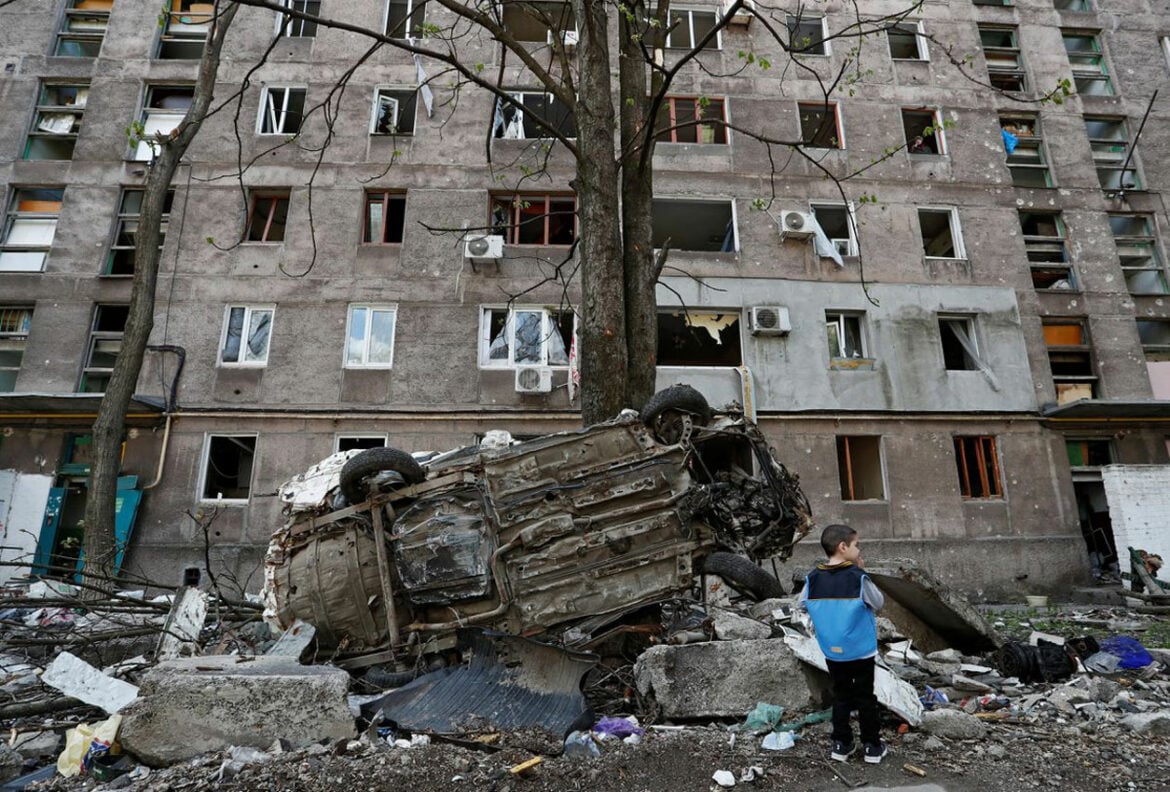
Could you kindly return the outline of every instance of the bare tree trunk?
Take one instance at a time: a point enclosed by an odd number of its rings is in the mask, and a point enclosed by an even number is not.
[[[577,114],[579,152],[576,189],[580,202],[579,218],[582,262],[582,321],[581,341],[582,419],[586,425],[611,418],[625,406],[626,382],[628,371],[619,202],[619,184],[614,137],[615,119],[607,30],[608,21],[606,0],[573,0],[581,38],[578,57],[580,87]]]
[[[653,127],[654,120],[649,117],[649,96],[646,60],[641,46],[654,47],[657,43],[653,33],[641,42],[636,34],[640,28],[632,25],[623,13],[619,18],[619,78],[621,102],[623,277],[626,326],[625,341],[629,370],[624,397],[625,406],[640,408],[654,392],[656,376],[657,325],[652,220],[653,172],[650,162],[652,151],[646,153],[645,146],[653,146],[653,138],[647,127]],[[641,0],[633,0],[630,11],[637,21],[645,18],[645,3]]]
[[[149,167],[137,233],[131,294],[121,347],[93,425],[93,459],[85,512],[84,550],[85,554],[84,581],[91,587],[83,590],[91,598],[100,596],[112,587],[117,549],[115,529],[116,507],[116,484],[121,465],[121,450],[126,413],[137,384],[145,351],[152,328],[160,253],[161,222],[167,194],[181,158],[198,131],[212,101],[223,42],[238,7],[234,2],[225,2],[222,8],[217,2],[216,15],[201,61],[192,104],[176,131],[166,140],[156,142],[156,157]]]

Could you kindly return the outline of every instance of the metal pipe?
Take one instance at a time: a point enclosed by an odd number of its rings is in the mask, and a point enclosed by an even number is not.
[[[502,579],[497,568],[497,562],[502,553],[512,549],[517,545],[519,540],[515,539],[511,542],[501,546],[493,553],[490,563],[495,579],[497,591],[501,601],[500,605],[491,611],[472,615],[465,618],[454,621],[442,623],[412,623],[404,629],[411,631],[439,631],[455,629],[465,625],[478,623],[503,614],[508,608],[510,604],[503,589]]]
[[[160,484],[164,470],[166,453],[168,449],[172,418],[172,414],[167,412],[165,423],[164,433],[159,457],[156,469],[156,475],[152,481],[141,488],[144,491],[152,489]]]

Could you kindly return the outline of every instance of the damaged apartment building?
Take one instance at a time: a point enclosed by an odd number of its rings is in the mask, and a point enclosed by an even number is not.
[[[844,521],[860,529],[869,557],[911,557],[973,597],[1006,597],[1080,586],[1133,537],[1114,535],[1121,496],[1109,490],[1109,470],[1166,471],[1170,412],[1170,287],[1166,267],[1170,165],[1170,8],[1164,0],[934,0],[864,41],[830,38],[852,21],[846,2],[792,3],[768,8],[804,46],[798,69],[749,12],[735,15],[678,74],[662,112],[677,124],[659,137],[654,157],[654,241],[671,245],[658,294],[658,384],[691,383],[714,405],[740,402],[801,481],[819,525]],[[330,147],[276,146],[307,127],[360,45],[352,35],[269,9],[242,7],[230,31],[216,97],[230,96],[271,47],[237,102],[208,121],[180,165],[169,206],[151,345],[127,419],[118,518],[124,571],[170,585],[201,580],[208,560],[255,592],[267,538],[283,521],[277,486],[334,451],[387,444],[414,452],[466,446],[493,428],[526,437],[580,426],[579,397],[570,374],[580,293],[540,279],[571,254],[577,227],[573,159],[555,145],[543,152],[535,117],[571,133],[574,115],[513,67],[515,106],[468,87],[454,101],[436,66],[386,45],[361,64],[338,97]],[[3,551],[3,578],[77,562],[89,469],[91,423],[118,351],[127,314],[142,188],[154,150],[127,133],[137,121],[146,135],[172,130],[190,106],[211,4],[138,0],[19,1],[0,8],[0,519]],[[443,8],[416,0],[288,0],[289,8],[389,30],[445,21]],[[712,0],[677,1],[665,58],[700,41],[725,11]],[[503,20],[520,40],[544,47],[550,33],[503,1]],[[736,132],[736,125],[805,141],[811,161]],[[567,5],[541,3],[568,50],[578,40]],[[501,46],[485,38],[466,45],[488,74],[501,69]],[[816,77],[834,75],[848,58],[860,65],[827,102]],[[535,148],[548,157],[544,176],[507,179]],[[894,13],[910,3],[865,3],[865,13]],[[770,60],[771,69],[745,69],[745,51]],[[815,541],[798,547],[798,566],[818,556]],[[1067,80],[1064,101],[1037,101]]]

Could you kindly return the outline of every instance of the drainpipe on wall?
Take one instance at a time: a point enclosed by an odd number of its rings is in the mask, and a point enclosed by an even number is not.
[[[165,345],[151,345],[146,348],[151,351],[171,352],[177,355],[177,368],[171,383],[165,404],[165,421],[164,434],[158,462],[156,468],[156,475],[152,481],[142,487],[143,491],[155,488],[161,481],[164,472],[166,454],[168,449],[172,420],[177,408],[177,392],[178,382],[184,367],[186,353],[183,347],[175,345],[163,344]]]

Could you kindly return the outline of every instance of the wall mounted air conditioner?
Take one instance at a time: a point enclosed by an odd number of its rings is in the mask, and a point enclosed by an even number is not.
[[[754,7],[752,0],[746,0],[743,4],[728,20],[728,25],[739,25],[746,26],[750,25],[753,16],[751,12]],[[728,16],[728,9],[732,4],[731,0],[726,0],[721,4],[722,16]]]
[[[780,336],[787,335],[791,330],[791,324],[789,310],[783,306],[753,306],[750,310],[750,330],[753,335],[765,335]]]
[[[520,393],[549,393],[552,389],[552,372],[550,368],[544,367],[526,366],[528,367],[518,367],[515,372],[515,392]]]
[[[814,217],[810,212],[796,211],[789,210],[782,212],[780,220],[780,234],[782,239],[810,239],[814,234],[815,221]]]
[[[500,235],[475,235],[465,238],[465,258],[476,260],[500,260],[503,256],[504,238]]]

